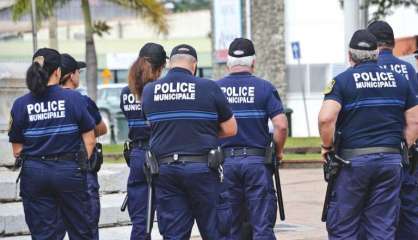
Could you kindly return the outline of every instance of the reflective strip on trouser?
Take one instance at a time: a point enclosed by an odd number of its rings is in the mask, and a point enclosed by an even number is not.
[[[222,211],[228,208],[218,207],[218,214],[224,215],[219,219],[225,223],[220,223],[220,226],[226,226],[227,222],[231,223],[230,229],[220,229],[221,235],[220,239],[237,240],[241,239],[242,229],[242,224],[246,218],[245,214],[248,214],[248,221],[252,227],[253,239],[269,240],[276,239],[273,230],[275,225],[277,213],[277,201],[273,184],[272,173],[271,167],[264,164],[264,158],[257,156],[248,156],[244,157],[226,158],[224,166],[225,179],[224,186],[226,191],[221,193],[221,198],[227,198],[231,211],[230,219],[228,219],[227,212]]]
[[[394,240],[400,201],[399,196],[401,181],[401,156],[398,154],[370,154],[351,158],[351,167],[343,167],[336,181],[332,195],[327,218],[327,226],[329,240],[366,239]]]
[[[217,173],[209,169],[206,163],[180,163],[178,164],[164,164],[160,166],[160,174],[156,181],[156,198],[158,209],[157,213],[159,229],[165,240],[177,240],[190,239],[191,232],[194,222],[196,222],[203,240],[209,240],[218,239],[216,219],[216,206],[219,195],[219,179]]]
[[[89,220],[93,236],[92,240],[99,240],[99,230],[98,226],[100,217],[100,207],[99,186],[97,173],[89,172],[87,174],[87,186],[89,199],[90,209],[90,213]],[[57,239],[64,239],[66,232],[65,225],[61,215],[61,208],[58,211],[58,220],[57,218],[58,223],[57,232],[58,236]]]
[[[403,240],[418,239],[418,175],[418,171],[414,174],[410,174],[408,169],[403,168],[403,178],[400,196],[401,202],[401,206],[400,210],[398,227],[396,235],[396,240]]]
[[[26,222],[31,233],[32,239],[36,240],[53,239],[57,239],[58,213],[58,209],[61,209],[61,216],[64,221],[65,227],[68,230],[69,238],[77,240],[81,239],[92,240],[92,233],[89,222],[90,209],[88,201],[88,196],[86,180],[86,174],[81,172],[76,161],[39,161],[25,160],[23,167],[20,188],[20,194],[22,198]]]
[[[130,157],[130,170],[127,187],[128,199],[128,211],[132,224],[131,236],[130,240],[145,240],[150,238],[146,233],[147,209],[148,187],[143,170],[143,168],[145,157],[145,151],[136,147],[132,149]],[[154,217],[155,205],[154,203],[152,207],[153,208],[151,216]]]

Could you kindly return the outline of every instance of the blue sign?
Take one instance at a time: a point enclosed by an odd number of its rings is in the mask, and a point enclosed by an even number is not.
[[[298,41],[294,42],[291,42],[291,48],[293,56],[294,61],[295,60],[299,60],[301,57],[300,45]]]

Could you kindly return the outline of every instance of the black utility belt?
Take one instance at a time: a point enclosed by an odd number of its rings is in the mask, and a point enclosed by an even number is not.
[[[381,153],[389,153],[400,154],[401,152],[402,151],[398,148],[392,147],[369,147],[367,148],[345,149],[340,150],[339,153],[340,157],[347,160],[352,158],[355,157],[363,155]]]
[[[158,159],[159,164],[163,164],[180,163],[208,163],[208,156],[207,154],[203,155],[184,155],[174,154],[169,156],[163,157]]]
[[[225,148],[223,149],[223,153],[225,158],[233,157],[252,156],[259,156],[264,157],[266,154],[266,150],[264,149],[256,148],[238,147],[236,148]]]
[[[137,140],[129,142],[129,146],[131,149],[135,147],[142,148],[147,148],[149,145],[149,141],[147,140]]]
[[[76,153],[63,153],[61,154],[48,155],[38,156],[30,156],[26,155],[25,154],[24,159],[36,160],[53,161],[76,161],[78,158],[78,154]]]

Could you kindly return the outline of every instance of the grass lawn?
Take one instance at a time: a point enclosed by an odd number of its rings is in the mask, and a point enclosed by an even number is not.
[[[320,147],[321,142],[319,137],[289,137],[286,142],[285,147],[286,148],[307,147]]]

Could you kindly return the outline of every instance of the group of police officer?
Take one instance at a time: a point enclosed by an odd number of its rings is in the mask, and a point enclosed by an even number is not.
[[[216,81],[195,77],[198,59],[196,51],[191,45],[181,44],[172,49],[169,59],[169,71],[160,79],[168,58],[163,47],[155,43],[148,43],[142,47],[129,72],[127,87],[122,90],[120,106],[128,121],[130,140],[124,152],[130,171],[127,187],[128,209],[132,224],[131,239],[150,239],[150,230],[156,208],[160,233],[167,239],[189,239],[195,221],[203,239],[242,239],[243,222],[249,222],[252,239],[275,239],[274,229],[277,212],[276,197],[272,179],[273,163],[283,158],[283,150],[287,135],[287,121],[278,92],[270,82],[254,76],[255,52],[253,43],[249,39],[237,38],[229,45],[227,62],[228,76]],[[371,24],[368,29],[355,32],[350,42],[349,51],[351,67],[334,78],[326,90],[323,105],[319,114],[319,126],[323,159],[330,159],[330,154],[344,160],[333,188],[326,218],[329,239],[418,239],[418,173],[411,170],[406,157],[402,158],[401,144],[411,148],[418,136],[417,80],[413,67],[393,56],[394,36],[391,27],[386,22],[378,21]],[[97,177],[97,172],[100,168],[100,149],[94,138],[107,132],[94,101],[73,90],[78,87],[79,71],[85,64],[55,50],[44,48],[36,52],[26,75],[26,81],[29,93],[17,99],[12,106],[9,136],[15,157],[22,160],[20,192],[27,222],[33,239],[62,239],[67,230],[70,239],[98,239],[98,220],[100,212]],[[275,157],[271,157],[269,148],[274,139]],[[269,133],[268,120],[273,124],[273,134]]]
[[[326,220],[329,239],[397,239],[407,240],[418,239],[418,174],[414,163],[416,155],[415,144],[418,134],[417,77],[412,65],[393,56],[395,41],[393,31],[389,24],[383,21],[375,21],[365,29],[355,31],[349,45],[349,56],[351,67],[335,77],[325,91],[324,101],[319,114],[319,129],[322,142],[322,154],[327,161],[334,159],[338,169],[334,185],[331,191]]]

